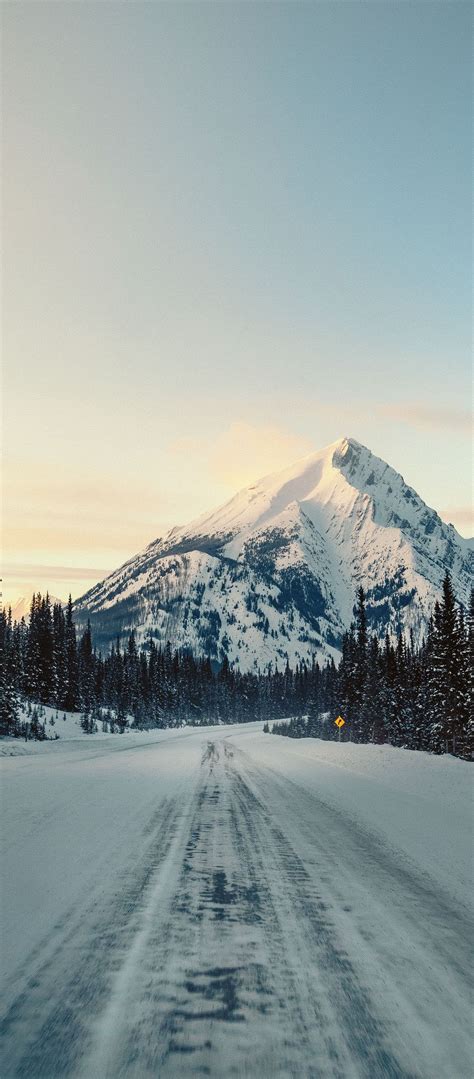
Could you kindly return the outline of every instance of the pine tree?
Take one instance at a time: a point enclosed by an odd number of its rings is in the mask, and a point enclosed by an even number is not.
[[[65,619],[65,640],[66,662],[67,673],[66,680],[66,692],[63,707],[69,710],[74,711],[78,709],[80,704],[79,679],[76,633],[73,617],[72,600],[71,595],[69,595]]]
[[[468,718],[465,731],[464,742],[464,755],[472,759],[474,755],[474,648],[474,588],[471,590],[469,611],[467,623],[467,638],[465,645],[469,670],[469,676],[467,690],[467,704]]]
[[[357,733],[357,709],[358,705],[357,690],[357,644],[354,625],[351,625],[350,631],[344,635],[342,642],[342,656],[337,674],[338,691],[337,696],[337,711],[340,712],[345,721],[346,725],[343,729],[342,737],[352,739],[354,729]]]
[[[81,708],[83,712],[83,728],[89,734],[93,728],[93,716],[96,704],[95,695],[95,668],[90,621],[88,620],[87,626],[80,640],[78,654],[79,676]]]
[[[463,607],[459,609],[458,620],[459,646],[456,681],[458,727],[455,733],[453,752],[471,759],[474,749],[473,696],[474,657],[474,588],[471,592],[469,612],[466,625]]]
[[[384,711],[382,665],[379,645],[377,638],[373,636],[368,647],[367,660],[367,672],[362,713],[362,728],[365,734],[365,740],[380,744],[386,741],[387,734]]]
[[[357,594],[356,621],[355,661],[354,670],[354,695],[352,729],[352,735],[355,741],[367,741],[369,727],[367,721],[368,717],[365,698],[368,669],[368,641],[367,624],[365,608],[365,594],[363,588],[359,587]]]
[[[53,661],[55,676],[55,702],[58,707],[64,707],[67,696],[68,682],[66,641],[66,628],[64,614],[61,604],[54,604],[52,614],[53,638]]]
[[[0,614],[0,735],[16,735],[19,717],[19,706],[17,690],[17,677],[15,667],[15,653],[13,645],[13,635],[11,609],[7,613],[2,610]]]
[[[456,740],[462,732],[462,719],[460,715],[460,701],[458,669],[462,648],[461,633],[455,598],[450,577],[447,573],[443,582],[443,594],[441,604],[436,603],[430,654],[431,669],[429,681],[431,718],[432,722],[431,735],[431,747],[435,752],[456,751]]]

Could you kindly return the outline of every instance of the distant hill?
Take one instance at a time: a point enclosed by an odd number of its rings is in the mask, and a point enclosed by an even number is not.
[[[23,616],[27,622],[28,619],[31,605],[31,594],[28,598],[24,597],[20,598],[12,607],[12,617],[13,621],[20,621]],[[50,594],[50,598],[51,604],[55,604],[59,603],[64,606],[64,601]]]

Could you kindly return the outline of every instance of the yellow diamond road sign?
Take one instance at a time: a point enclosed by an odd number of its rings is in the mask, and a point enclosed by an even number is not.
[[[345,720],[340,716],[335,720],[335,724],[338,728],[342,728],[345,724]]]

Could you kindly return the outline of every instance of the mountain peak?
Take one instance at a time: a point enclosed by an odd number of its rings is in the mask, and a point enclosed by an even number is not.
[[[352,437],[344,436],[327,449],[334,449],[334,454],[345,460],[352,457],[354,454],[358,456],[363,456],[367,458],[376,458],[370,448],[361,443]],[[382,460],[378,458],[376,460]]]
[[[418,639],[422,635],[448,568],[459,600],[467,602],[472,574],[470,547],[431,510],[395,470],[355,439],[347,436],[241,490],[225,504],[184,526],[172,529],[87,594],[76,606],[80,622],[90,616],[98,645],[105,646],[119,634],[125,635],[135,628],[139,641],[151,634],[163,646],[168,641],[219,661],[225,656],[245,669],[285,663],[311,662],[315,654],[322,662],[337,654],[343,634],[352,621],[355,589],[361,584],[366,591],[369,628],[380,636],[410,629]]]

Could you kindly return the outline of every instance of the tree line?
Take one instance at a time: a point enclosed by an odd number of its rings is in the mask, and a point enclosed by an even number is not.
[[[436,602],[423,644],[416,647],[411,633],[408,638],[399,633],[395,642],[387,635],[383,643],[368,633],[364,590],[359,587],[354,621],[342,642],[342,656],[338,667],[332,671],[323,691],[318,693],[318,677],[314,682],[314,695],[309,698],[306,714],[300,713],[287,721],[273,725],[272,733],[294,737],[318,737],[393,745],[438,753],[448,752],[471,759],[474,748],[473,686],[474,654],[474,591],[467,616],[462,606],[456,602],[450,575],[445,574],[441,602]],[[340,737],[334,722],[339,714],[345,721]]]
[[[387,636],[383,644],[368,633],[363,588],[358,590],[354,624],[342,640],[342,657],[337,667],[331,659],[325,665],[300,663],[291,669],[288,662],[282,671],[271,665],[265,672],[244,673],[230,665],[226,657],[218,669],[208,657],[196,657],[185,650],[158,647],[151,635],[139,650],[133,631],[123,645],[118,639],[105,657],[94,648],[90,625],[78,636],[71,598],[65,608],[38,593],[33,596],[28,621],[12,622],[11,611],[0,611],[0,734],[45,736],[35,714],[28,733],[24,704],[47,704],[61,710],[80,712],[83,729],[89,733],[98,728],[121,732],[130,723],[138,729],[262,720],[287,720],[274,725],[272,732],[292,736],[338,737],[333,721],[339,712],[345,720],[341,738],[361,742],[388,742],[397,746],[470,756],[474,747],[474,726],[471,713],[474,634],[474,600],[467,615],[456,602],[449,575],[445,576],[441,603],[437,603],[423,643],[418,647],[400,634],[395,642]]]
[[[24,721],[20,720],[21,705],[28,702],[81,713],[83,730],[92,732],[100,724],[113,731],[123,731],[129,722],[138,729],[240,722],[291,715],[296,701],[304,701],[306,694],[307,669],[268,671],[264,674],[244,673],[231,667],[226,656],[218,669],[209,657],[195,657],[187,650],[158,647],[151,635],[139,650],[133,631],[123,643],[118,639],[105,657],[94,648],[90,625],[78,636],[70,597],[66,608],[39,593],[33,596],[28,621],[12,622],[11,611],[3,609],[0,613],[0,676],[2,687],[0,706],[0,734],[24,734]]]

